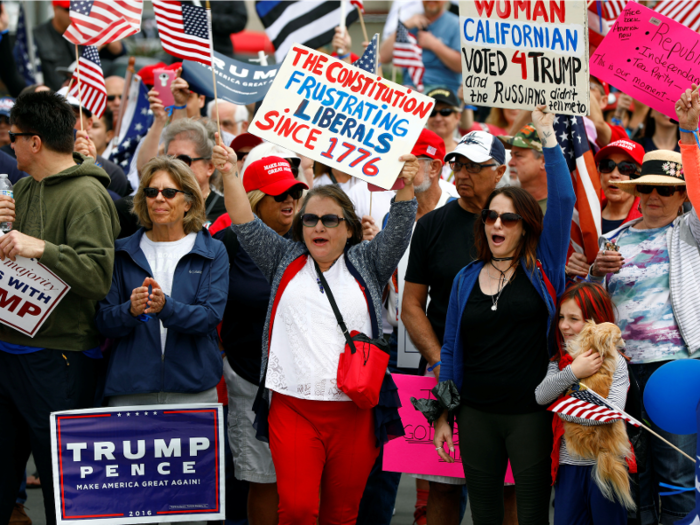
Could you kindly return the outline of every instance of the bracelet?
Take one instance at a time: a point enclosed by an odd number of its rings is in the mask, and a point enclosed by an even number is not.
[[[622,126],[622,120],[616,117],[614,117],[611,119],[611,123],[618,126]]]
[[[180,106],[171,105],[164,108],[169,116],[172,116],[174,110],[178,110],[187,109],[187,104]]]
[[[473,111],[477,111],[478,109],[478,107],[473,105],[466,105],[465,104],[464,109],[468,109]]]
[[[441,365],[441,361],[439,361],[434,364],[434,365],[427,368],[428,373],[429,372],[432,372],[435,368]]]
[[[700,149],[700,139],[698,136],[698,127],[694,130],[689,130],[683,129],[679,127],[679,131],[687,133],[692,133],[694,136],[697,144]]]
[[[338,55],[337,58],[341,60],[343,60],[349,57],[350,57],[350,52],[347,53],[343,55]]]

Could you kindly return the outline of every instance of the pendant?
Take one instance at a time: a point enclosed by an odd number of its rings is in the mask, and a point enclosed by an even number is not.
[[[497,309],[497,304],[493,304],[491,308],[492,311],[496,311]]]

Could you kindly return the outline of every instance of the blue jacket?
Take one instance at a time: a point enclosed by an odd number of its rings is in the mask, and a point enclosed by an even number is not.
[[[560,147],[544,148],[545,166],[547,174],[548,192],[547,212],[544,219],[543,229],[537,249],[537,256],[558,297],[562,294],[565,288],[565,263],[570,240],[571,223],[575,201],[575,196],[568,168]],[[453,380],[458,389],[462,390],[463,370],[463,344],[461,334],[461,322],[464,310],[472,290],[484,265],[484,261],[474,261],[461,270],[454,279],[446,319],[446,325],[441,355],[440,381]],[[554,320],[556,305],[553,298],[548,292],[540,269],[528,269],[523,258],[521,265],[545,303],[549,314],[547,336]]]
[[[146,229],[142,228],[133,235],[116,241],[114,269],[111,288],[106,298],[99,303],[96,321],[99,331],[105,336],[116,340],[109,361],[104,396],[162,392],[197,393],[215,387],[223,373],[216,326],[222,320],[228,293],[229,265],[228,256],[223,243],[212,238],[206,229],[198,232],[193,249],[179,261],[174,274],[172,296],[167,296],[163,310],[145,323],[130,314],[130,297],[133,289],[141,286],[146,277],[152,277],[151,269],[140,247],[140,240]],[[168,330],[165,352],[161,353],[159,320]]]

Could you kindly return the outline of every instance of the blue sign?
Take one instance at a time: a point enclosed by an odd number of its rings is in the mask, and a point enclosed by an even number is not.
[[[225,519],[223,415],[221,405],[190,404],[186,405],[154,405],[68,411],[53,413],[51,417],[52,454],[57,524],[91,523],[100,524],[155,523],[173,521],[209,521]]]

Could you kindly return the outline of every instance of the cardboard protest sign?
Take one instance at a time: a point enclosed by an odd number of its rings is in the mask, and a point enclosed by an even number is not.
[[[225,519],[223,414],[221,405],[190,404],[186,405],[158,405],[77,410],[52,413],[51,421],[52,457],[57,524],[128,524],[185,521],[212,521]]]
[[[588,32],[587,3],[579,0],[530,1],[510,0],[463,0],[459,2],[460,18],[462,66],[465,103],[484,106],[531,110],[541,104],[546,104],[549,111],[560,114],[585,115],[589,113]]]
[[[629,2],[606,37],[591,57],[591,74],[607,82],[641,102],[675,119],[676,115],[674,107],[682,92],[694,83],[700,83],[700,71],[696,68],[700,61],[700,35],[675,21],[635,2]]]
[[[239,105],[244,105],[254,103],[263,99],[271,87],[280,65],[262,66],[241,62],[214,51],[214,60],[217,85],[217,94],[219,98]],[[193,91],[213,98],[214,94],[211,67],[195,61],[183,60],[182,78],[186,80]]]
[[[415,409],[410,400],[411,396],[419,399],[432,397],[431,391],[438,381],[433,377],[425,377],[396,374],[391,375],[397,385],[402,406],[399,411],[406,435],[390,441],[384,446],[383,469],[387,471],[427,475],[437,475],[464,478],[464,474],[459,446],[459,437],[458,428],[455,423],[453,438],[455,451],[450,455],[455,459],[454,463],[448,463],[441,459],[437,453],[433,444],[434,432],[421,412]],[[504,481],[509,484],[514,482],[511,467],[509,463]],[[449,448],[444,450],[449,453]]]
[[[271,142],[385,189],[391,188],[403,165],[398,159],[401,155],[410,153],[434,105],[434,100],[403,86],[398,85],[327,55],[301,45],[293,45],[248,131]]]
[[[17,330],[33,338],[48,317],[70,289],[68,285],[49,269],[35,259],[29,259],[18,256],[15,263],[8,258],[0,262],[0,322]]]

